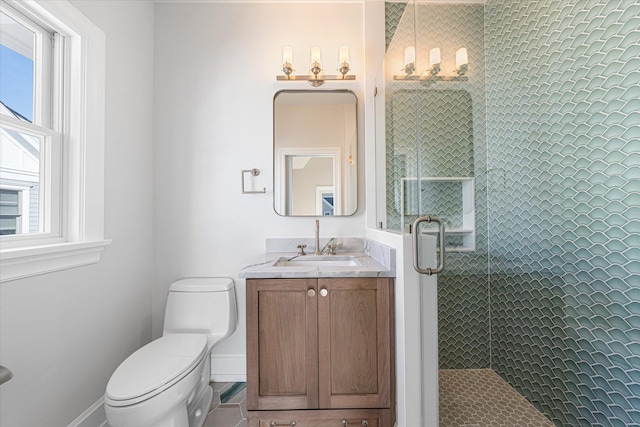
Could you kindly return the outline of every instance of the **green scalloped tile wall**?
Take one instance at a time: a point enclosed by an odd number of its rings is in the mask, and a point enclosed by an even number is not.
[[[492,338],[492,368],[560,426],[640,426],[640,1],[622,0],[487,0],[485,11],[488,164],[490,168],[488,202]]]
[[[387,50],[396,32],[398,26],[405,10],[407,3],[395,3],[385,2],[385,47]]]
[[[448,35],[437,43],[442,47],[460,35],[472,35],[479,58],[470,58],[470,80],[461,87],[472,95],[473,151],[472,172],[476,179],[476,252],[449,254],[447,272],[439,277],[439,345],[441,369],[489,367],[495,370],[558,426],[640,426],[640,0],[487,0],[485,5],[387,5],[387,59],[413,43],[430,49],[437,32]],[[425,128],[420,111],[430,107],[418,90],[399,96],[407,83],[389,81],[385,84],[387,112],[387,228],[400,228],[399,178],[409,175],[420,157]],[[444,190],[440,201],[420,209],[457,209]],[[455,153],[447,142],[430,154],[435,160]],[[480,8],[480,24],[475,13],[459,12],[468,7]],[[452,162],[435,171],[445,177]]]

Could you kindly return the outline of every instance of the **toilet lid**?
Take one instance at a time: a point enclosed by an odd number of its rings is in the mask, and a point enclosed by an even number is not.
[[[198,334],[170,334],[162,337],[150,343],[138,350],[126,359],[116,370],[107,384],[106,395],[111,401],[128,401],[149,394],[155,390],[162,391],[163,387],[181,378],[193,369],[202,359],[207,350],[207,340],[206,335]],[[145,396],[146,399],[152,396]]]

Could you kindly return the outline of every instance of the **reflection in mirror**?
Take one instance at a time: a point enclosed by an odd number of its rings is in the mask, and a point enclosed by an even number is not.
[[[334,215],[335,210],[334,201],[335,190],[334,185],[334,155],[327,155],[316,154],[308,156],[285,155],[287,172],[292,178],[285,183],[286,211],[301,215]]]
[[[357,100],[352,91],[279,91],[274,98],[274,208],[277,213],[284,216],[329,216],[352,215],[357,210]]]

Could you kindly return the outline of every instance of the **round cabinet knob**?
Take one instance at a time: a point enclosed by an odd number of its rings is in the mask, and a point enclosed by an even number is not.
[[[322,297],[326,297],[328,294],[328,290],[324,288],[320,290],[320,294]]]
[[[316,293],[317,292],[313,289],[308,289],[308,291],[307,292],[309,297],[315,297]]]

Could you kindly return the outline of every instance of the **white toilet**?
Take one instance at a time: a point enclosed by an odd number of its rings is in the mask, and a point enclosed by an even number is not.
[[[107,384],[105,396],[105,411],[110,427],[202,427],[211,404],[213,392],[210,386],[210,352],[214,345],[234,332],[237,324],[237,307],[233,280],[229,278],[190,278],[175,282],[170,286],[165,313],[163,336],[138,350],[126,359],[115,371]]]

